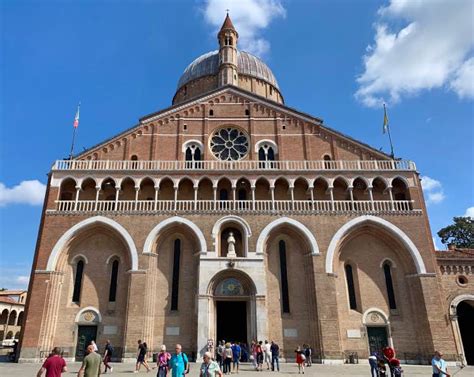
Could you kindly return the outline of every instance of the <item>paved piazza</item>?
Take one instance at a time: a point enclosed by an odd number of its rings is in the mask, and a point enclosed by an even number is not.
[[[327,365],[314,365],[306,370],[305,376],[318,376],[331,377],[344,376],[361,377],[370,376],[370,371],[368,365],[339,365],[335,366]],[[5,377],[10,376],[21,377],[34,376],[39,368],[40,364],[24,364],[0,363],[0,376]],[[297,368],[295,364],[282,364],[282,369],[280,373],[270,372],[266,371],[262,372],[254,372],[249,364],[243,364],[239,377],[256,376],[270,376],[275,375],[286,376],[298,374]],[[404,377],[415,376],[431,376],[431,368],[428,366],[404,366]],[[115,375],[132,374],[135,365],[128,363],[114,363],[114,372],[106,374],[111,376]],[[474,376],[474,367],[468,367],[461,370],[455,367],[450,368],[451,373],[458,377]],[[68,366],[68,372],[62,376],[71,376],[76,375],[81,363],[70,363]],[[199,376],[198,369],[200,364],[191,363],[191,369],[190,376]],[[156,369],[148,374],[143,370],[137,375],[155,375]]]

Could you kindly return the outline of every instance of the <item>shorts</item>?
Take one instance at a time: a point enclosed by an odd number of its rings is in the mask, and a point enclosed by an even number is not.
[[[240,364],[240,359],[236,356],[234,356],[233,361],[233,365],[237,365]]]
[[[139,355],[137,358],[137,363],[144,362],[145,356],[146,355]]]
[[[272,354],[270,353],[265,352],[265,362],[267,362],[271,363],[272,358]]]
[[[256,357],[257,363],[258,364],[262,364],[263,362],[263,353],[257,353]]]

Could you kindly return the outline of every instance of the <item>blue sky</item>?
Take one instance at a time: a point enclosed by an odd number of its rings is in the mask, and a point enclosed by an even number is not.
[[[82,102],[76,152],[89,147],[137,123],[139,117],[169,106],[179,77],[186,65],[202,53],[216,49],[216,31],[228,8],[241,36],[240,47],[260,55],[273,70],[288,105],[322,118],[328,126],[389,152],[388,140],[382,133],[382,100],[387,102],[396,156],[416,161],[424,180],[430,220],[433,233],[451,222],[452,217],[474,212],[473,173],[474,75],[472,5],[468,0],[411,2],[407,0],[311,1],[246,0],[234,1],[20,1],[1,1],[0,102],[0,286],[12,288],[26,287],[34,252],[41,213],[43,186],[52,163],[68,155],[76,106]]]

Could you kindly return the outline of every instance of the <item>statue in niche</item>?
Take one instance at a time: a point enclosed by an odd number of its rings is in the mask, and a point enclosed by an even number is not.
[[[233,232],[230,232],[228,238],[227,237],[228,248],[227,253],[227,257],[236,257],[235,245],[236,241],[234,237]]]

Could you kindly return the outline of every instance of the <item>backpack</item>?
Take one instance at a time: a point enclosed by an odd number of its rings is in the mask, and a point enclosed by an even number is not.
[[[190,368],[189,364],[190,363],[185,361],[188,360],[187,356],[183,351],[181,354],[183,361],[185,369],[185,374],[188,373],[189,373]],[[186,359],[183,357],[186,356]]]

